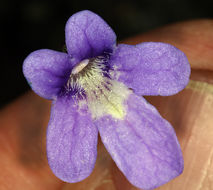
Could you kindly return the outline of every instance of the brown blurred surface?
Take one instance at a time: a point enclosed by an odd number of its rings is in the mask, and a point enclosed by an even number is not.
[[[196,69],[192,71],[191,79],[193,79],[185,90],[176,95],[168,97],[146,97],[149,102],[156,106],[162,115],[164,117],[171,122],[175,129],[182,148],[185,162],[185,168],[183,174],[162,187],[157,188],[164,190],[209,190],[213,189],[213,117],[213,45],[213,27],[212,20],[200,20],[198,21],[186,22],[164,27],[154,31],[128,40],[128,43],[134,44],[144,41],[164,41],[175,45],[186,53],[192,67]],[[60,189],[67,190],[131,190],[135,189],[125,178],[117,168],[101,143],[98,146],[98,155],[96,165],[92,174],[84,181],[74,184],[68,184],[61,181],[53,175],[47,163],[45,147],[45,137],[50,111],[50,102],[39,97],[32,92],[29,92],[24,95],[0,111],[0,167],[1,171],[0,176],[0,190],[10,190],[15,189],[26,190],[56,190]]]

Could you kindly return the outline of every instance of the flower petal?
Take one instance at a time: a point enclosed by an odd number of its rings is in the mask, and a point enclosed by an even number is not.
[[[86,106],[81,106],[76,105],[73,101],[68,98],[58,98],[54,103],[52,108],[50,120],[47,133],[47,151],[48,161],[51,168],[54,174],[63,181],[72,183],[80,181],[84,179],[89,176],[93,169],[95,164],[97,152],[97,143],[98,131],[96,127],[92,124],[92,120]]]
[[[94,57],[100,55],[105,51],[112,51],[114,46],[115,46],[116,40],[116,36],[114,32],[106,22],[100,17],[96,14],[90,11],[86,10],[85,11],[81,11],[71,16],[67,22],[65,28],[66,42],[68,53],[74,58],[80,61],[86,58],[89,58]]]
[[[146,42],[134,46],[121,44],[118,47],[114,54],[111,58],[111,64],[116,66],[116,67],[119,72],[118,80],[121,81],[129,87],[133,89],[136,94],[141,95],[161,95],[165,96],[174,94],[182,90],[187,84],[189,80],[190,72],[190,66],[186,57],[185,54],[173,46],[172,45],[158,42]]]
[[[144,189],[153,189],[167,182],[180,174],[183,169],[183,161],[180,146],[172,126],[164,119],[160,115],[156,109],[145,101],[143,98],[131,93],[126,103],[127,109],[125,120],[116,120],[109,116],[103,117],[95,122],[99,131],[103,142],[117,165],[131,183],[137,187]]]
[[[71,62],[69,61],[68,56],[67,54],[51,50],[45,49],[41,49],[43,50],[38,50],[33,52],[24,60],[23,69],[24,76],[25,76],[32,89],[39,95],[45,98],[49,99],[53,99],[58,93],[61,89],[62,86],[65,82],[66,81],[72,66]]]

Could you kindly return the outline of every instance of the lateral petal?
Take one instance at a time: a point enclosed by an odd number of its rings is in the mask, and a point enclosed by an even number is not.
[[[32,89],[39,95],[44,98],[51,99],[55,99],[64,84],[68,78],[69,75],[73,64],[70,61],[67,54],[65,53],[59,52],[52,50],[46,49],[42,49],[33,52],[24,60],[23,69],[24,76],[25,76]]]
[[[173,46],[172,45],[158,42],[148,42],[135,45],[131,45],[119,44],[115,52],[112,56],[110,60],[110,64],[115,67],[118,74],[117,79],[127,85],[128,87],[133,89],[136,94],[141,95],[160,95],[164,96],[171,95],[175,94],[182,90],[187,84],[189,80],[190,72],[190,66],[186,57],[185,54]]]

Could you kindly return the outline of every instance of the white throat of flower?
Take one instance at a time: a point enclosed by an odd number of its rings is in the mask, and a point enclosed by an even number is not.
[[[93,119],[97,119],[108,114],[115,118],[120,119],[124,118],[126,111],[124,103],[128,96],[130,91],[124,84],[114,80],[104,74],[108,74],[112,75],[114,71],[105,71],[104,57],[100,56],[93,59],[86,59],[82,61],[74,67],[71,73],[67,84],[68,88],[77,89],[80,93],[74,96],[83,96],[83,93],[86,95],[86,99],[89,109],[91,112]],[[78,99],[79,106],[86,100]],[[75,97],[73,98],[79,98]]]

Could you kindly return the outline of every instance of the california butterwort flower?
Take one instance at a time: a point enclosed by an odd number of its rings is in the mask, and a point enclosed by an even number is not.
[[[47,153],[49,165],[56,176],[62,180],[71,183],[80,181],[89,176],[93,169],[96,161],[98,131],[106,148],[119,168],[130,182],[139,188],[150,189],[157,187],[167,182],[180,174],[183,169],[183,160],[180,146],[172,126],[164,119],[160,115],[156,109],[148,103],[141,95],[158,95],[167,96],[177,93],[187,85],[190,73],[190,67],[186,57],[180,50],[168,44],[157,42],[142,43],[137,45],[126,45],[122,44],[116,45],[116,36],[112,29],[98,15],[86,10],[77,13],[70,17],[66,24],[65,32],[66,36],[66,44],[68,53],[64,53],[46,49],[39,50],[31,53],[24,61],[23,72],[33,90],[42,97],[53,100],[50,119],[47,134]]]

